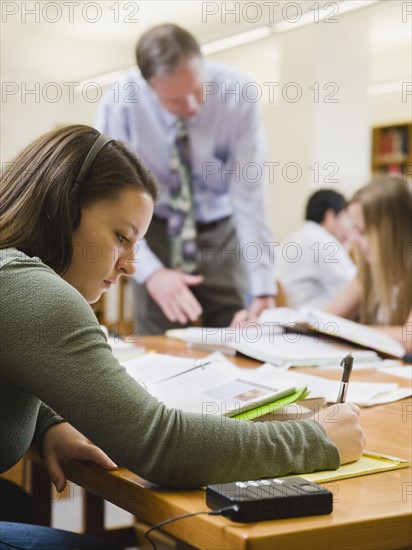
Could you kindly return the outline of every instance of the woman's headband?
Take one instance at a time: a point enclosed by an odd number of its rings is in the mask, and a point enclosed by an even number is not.
[[[75,229],[78,225],[80,221],[80,209],[78,201],[78,195],[80,186],[84,184],[90,169],[97,155],[106,144],[114,140],[106,135],[101,134],[94,142],[85,159],[79,171],[74,184],[69,194],[69,208],[72,225],[72,229]]]

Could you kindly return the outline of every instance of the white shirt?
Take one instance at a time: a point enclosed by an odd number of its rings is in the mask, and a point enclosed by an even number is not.
[[[316,222],[306,221],[302,226],[282,241],[280,250],[277,256],[277,278],[285,291],[288,306],[293,307],[309,306],[322,309],[355,277],[357,270],[345,249],[337,239]]]

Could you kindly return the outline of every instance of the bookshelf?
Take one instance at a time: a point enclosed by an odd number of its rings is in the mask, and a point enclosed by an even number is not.
[[[394,173],[399,174],[412,175],[412,123],[397,123],[373,128],[372,133],[372,174]]]

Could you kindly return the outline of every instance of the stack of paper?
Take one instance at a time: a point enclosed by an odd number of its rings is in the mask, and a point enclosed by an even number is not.
[[[323,395],[328,403],[335,403],[339,392],[340,381],[327,379],[294,371],[280,371],[268,363],[256,369],[256,376],[258,376],[262,384],[269,383],[276,384],[277,380],[280,378],[284,384],[294,385],[298,387],[302,386],[306,386],[310,394],[313,393]],[[346,400],[365,407],[391,402],[408,397],[412,394],[412,389],[407,387],[401,387],[396,383],[383,383],[361,382],[350,381]]]
[[[187,344],[187,347],[211,352],[218,351],[226,355],[235,355],[236,351],[230,344],[234,336],[235,335],[239,340],[241,332],[237,330],[226,328],[192,327],[182,329],[173,329],[166,331],[165,335],[170,338],[181,340]]]

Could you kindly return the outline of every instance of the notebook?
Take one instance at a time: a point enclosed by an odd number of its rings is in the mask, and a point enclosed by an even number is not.
[[[366,475],[395,469],[406,468],[410,466],[409,460],[390,456],[369,451],[364,451],[362,457],[357,461],[340,466],[337,470],[320,471],[307,474],[299,474],[299,476],[309,481],[320,483],[328,482]],[[287,477],[294,477],[292,476],[284,476]]]
[[[255,410],[257,415],[267,410],[263,407],[272,405],[280,399],[287,399],[282,404],[300,399],[305,394],[304,389],[298,389],[278,378],[274,384],[269,380],[263,383],[258,376],[255,369],[242,369],[232,364],[220,354],[216,353],[201,360],[191,359],[162,354],[151,353],[123,362],[123,365],[131,376],[154,396],[170,408],[177,408],[187,412],[207,414],[223,415],[232,417],[246,411]]]

